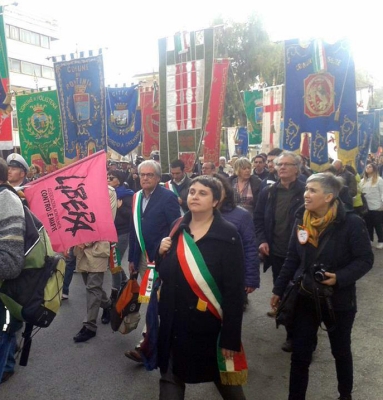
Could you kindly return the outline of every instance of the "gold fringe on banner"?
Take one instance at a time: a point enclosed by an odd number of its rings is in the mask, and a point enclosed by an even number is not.
[[[225,385],[243,385],[247,383],[248,371],[249,370],[241,370],[243,371],[228,372],[224,371],[220,371],[221,384]]]

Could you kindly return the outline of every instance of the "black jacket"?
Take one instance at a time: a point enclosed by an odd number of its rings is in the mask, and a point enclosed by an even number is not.
[[[197,307],[198,297],[191,289],[182,272],[177,256],[177,244],[179,233],[184,230],[188,231],[191,217],[190,212],[186,213],[174,237],[170,251],[163,258],[157,257],[156,266],[163,283],[161,289],[159,305],[160,322],[158,352],[158,358],[159,366],[163,372],[167,370],[171,350],[173,359],[173,373],[184,382],[189,383],[205,382],[219,380],[219,373],[217,363],[217,340],[220,333],[219,346],[236,351],[240,351],[242,317],[243,309],[244,263],[242,244],[236,229],[232,224],[224,220],[217,210],[210,228],[206,235],[196,242],[207,266],[217,285],[222,296],[223,321],[219,320],[209,311],[199,311]]]
[[[277,197],[277,186],[279,182],[278,180],[276,183],[262,189],[254,214],[254,223],[256,235],[257,248],[262,243],[268,243],[271,253],[272,249],[273,235],[275,223],[275,216]],[[295,220],[295,214],[299,207],[303,204],[304,200],[303,196],[305,188],[305,184],[298,179],[295,182],[296,188],[298,192],[293,198],[290,204],[289,212],[287,217],[292,230]],[[268,256],[264,261],[264,272],[270,267],[269,258]]]
[[[368,272],[373,266],[374,258],[368,233],[364,222],[359,216],[352,212],[346,212],[343,204],[339,201],[337,217],[320,236],[319,245],[325,236],[332,235],[325,245],[317,260],[315,256],[317,249],[309,243],[300,244],[297,237],[297,225],[302,225],[304,207],[300,208],[297,214],[297,219],[291,237],[287,257],[273,289],[274,294],[282,296],[289,281],[296,278],[301,274],[301,270],[305,271],[316,261],[327,266],[328,271],[336,273],[337,282],[332,297],[333,310],[339,311],[356,310],[356,289],[355,282]],[[304,266],[300,267],[302,260],[304,260]]]

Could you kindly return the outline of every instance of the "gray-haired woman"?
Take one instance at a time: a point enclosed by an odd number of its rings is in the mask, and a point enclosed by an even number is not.
[[[350,400],[353,386],[353,365],[351,347],[351,333],[356,311],[356,281],[369,271],[372,267],[374,259],[367,230],[363,220],[352,211],[347,212],[338,198],[342,183],[330,173],[318,173],[308,178],[304,195],[304,205],[297,211],[297,219],[291,237],[287,257],[274,286],[271,305],[275,310],[290,280],[297,279],[301,274],[303,278],[294,316],[292,334],[294,339],[291,360],[289,400],[305,400],[308,383],[309,370],[319,325],[323,322],[326,327],[336,365],[338,383],[339,399]],[[323,297],[314,296],[319,291]]]

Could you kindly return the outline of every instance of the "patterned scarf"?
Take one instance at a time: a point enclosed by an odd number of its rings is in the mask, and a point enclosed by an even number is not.
[[[338,201],[335,201],[333,205],[329,209],[324,217],[316,218],[310,211],[306,210],[303,217],[303,225],[307,230],[309,234],[309,238],[308,240],[313,246],[318,247],[319,237],[321,234],[334,219],[336,218],[337,214],[338,205]]]

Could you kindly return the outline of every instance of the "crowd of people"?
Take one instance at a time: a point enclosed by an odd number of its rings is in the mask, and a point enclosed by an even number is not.
[[[251,299],[250,294],[260,287],[260,266],[264,272],[271,268],[273,285],[268,317],[275,318],[280,302],[290,281],[300,279],[302,283],[292,324],[286,328],[286,339],[280,349],[291,354],[289,400],[305,399],[312,353],[316,350],[316,334],[322,323],[326,326],[337,371],[339,399],[348,400],[352,398],[353,372],[351,333],[357,307],[355,282],[370,270],[373,264],[374,231],[377,235],[377,249],[383,249],[383,180],[380,166],[370,159],[362,176],[340,160],[334,160],[325,172],[313,173],[304,157],[275,147],[267,154],[259,154],[251,159],[246,157],[220,158],[217,164],[203,161],[188,175],[182,159],[172,160],[168,173],[162,173],[158,152],[153,152],[149,161],[137,156],[133,162],[126,157],[108,161],[106,174],[111,208],[118,239],[115,245],[122,260],[122,268],[112,274],[112,286],[110,295],[103,290],[104,274],[108,273],[111,247],[109,242],[82,243],[65,251],[66,267],[62,299],[68,301],[70,285],[74,271],[81,273],[85,286],[87,310],[82,327],[73,338],[75,343],[87,341],[96,336],[98,316],[102,308],[101,323],[110,324],[112,301],[131,275],[137,275],[141,282],[149,269],[156,269],[162,283],[159,299],[158,365],[161,373],[159,399],[184,399],[185,384],[212,381],[224,399],[245,399],[242,387],[247,375],[245,357],[241,343],[242,315]],[[0,279],[11,279],[21,272],[23,256],[21,244],[24,228],[20,198],[9,189],[0,192],[0,203],[10,205],[0,208]],[[0,375],[3,383],[14,374],[16,337],[21,324],[13,318],[7,320],[7,311],[0,301]],[[0,162],[0,188],[23,187],[31,179],[38,179],[40,171],[30,168],[22,156],[15,153]],[[145,362],[141,342],[125,352],[126,357],[137,363]],[[322,274],[318,283],[323,292],[317,295],[314,289],[318,271]],[[141,337],[147,334],[145,325]]]

